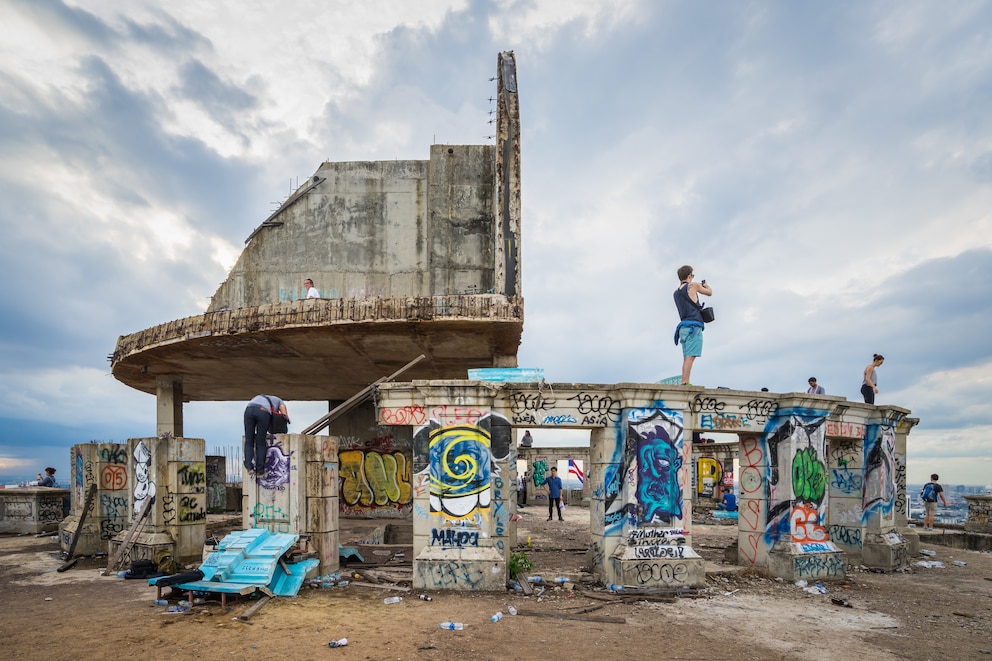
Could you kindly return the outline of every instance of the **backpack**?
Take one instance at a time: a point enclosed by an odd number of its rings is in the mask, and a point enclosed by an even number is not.
[[[921,492],[921,499],[925,502],[937,502],[938,498],[935,483],[929,481],[923,488]]]

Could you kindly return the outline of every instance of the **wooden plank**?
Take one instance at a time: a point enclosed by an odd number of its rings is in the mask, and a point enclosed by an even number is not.
[[[238,619],[245,622],[260,609],[270,600],[270,596],[263,596],[253,605],[244,612]]]
[[[381,378],[363,389],[344,402],[302,431],[303,434],[315,434],[325,428],[337,417],[365,399],[370,396],[375,386],[385,382],[391,381],[397,376],[427,357],[422,354],[408,363],[400,369],[389,376]]]
[[[574,620],[590,622],[625,624],[626,622],[625,618],[618,617],[598,616],[585,616],[568,613],[548,613],[532,611],[526,611],[518,610],[517,616],[527,616]]]
[[[76,560],[73,557],[75,549],[89,511],[91,509],[97,488],[97,484],[93,483],[88,487],[84,506],[69,548],[65,560],[67,561],[57,569],[57,572],[64,572],[75,564]]]
[[[522,572],[518,572],[515,577],[521,587],[524,594],[528,596],[533,595],[533,590],[531,584],[527,580],[526,575]]]
[[[122,559],[130,550],[136,540],[135,534],[137,529],[149,512],[151,507],[153,498],[146,498],[142,508],[132,524],[113,559],[108,565],[104,575],[114,575]]]
[[[354,581],[350,581],[348,585],[350,586],[367,587],[388,590],[407,592],[412,588],[386,584],[377,584]]]

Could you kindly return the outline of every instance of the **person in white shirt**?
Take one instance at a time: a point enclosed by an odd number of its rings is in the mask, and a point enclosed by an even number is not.
[[[306,299],[315,299],[320,297],[318,290],[314,286],[314,282],[308,278],[304,280],[304,288],[307,289]]]

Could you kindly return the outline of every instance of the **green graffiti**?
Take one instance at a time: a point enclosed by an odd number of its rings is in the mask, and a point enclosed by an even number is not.
[[[826,473],[824,464],[820,461],[814,448],[810,447],[798,451],[793,460],[793,488],[796,499],[803,502],[817,504],[822,501],[826,486]]]
[[[545,481],[546,473],[549,469],[547,462],[544,460],[536,460],[532,465],[532,475],[535,486],[540,486]]]

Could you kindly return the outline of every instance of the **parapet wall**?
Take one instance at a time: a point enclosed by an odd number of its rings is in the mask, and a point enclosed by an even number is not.
[[[496,239],[495,148],[491,145],[432,145],[429,160],[323,163],[311,178],[274,214],[256,230],[229,276],[214,295],[208,311],[243,308],[307,298],[302,281],[311,277],[322,298],[416,297],[482,293],[495,290],[496,252],[502,250]]]

